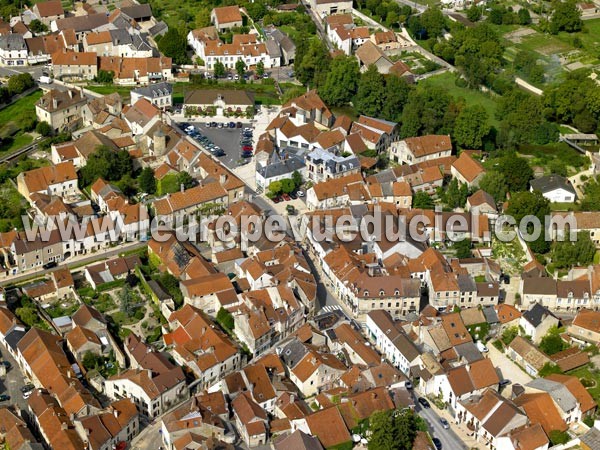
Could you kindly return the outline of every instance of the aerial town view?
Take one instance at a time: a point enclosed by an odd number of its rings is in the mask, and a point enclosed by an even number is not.
[[[0,0],[0,450],[600,450],[600,0]]]

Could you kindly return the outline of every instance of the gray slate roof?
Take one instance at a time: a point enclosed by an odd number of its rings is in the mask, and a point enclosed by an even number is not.
[[[305,166],[304,162],[296,158],[291,158],[272,164],[268,164],[265,166],[258,168],[257,172],[264,178],[267,179],[273,177],[280,176],[288,174],[291,175],[295,171],[303,169]]]
[[[568,412],[577,407],[577,400],[569,390],[562,384],[554,381],[541,378],[537,378],[527,384],[528,387],[546,392],[550,394],[554,400],[564,412]]]
[[[567,179],[559,175],[554,174],[535,179],[530,182],[532,188],[543,193],[547,193],[559,189],[563,189],[575,195],[576,191]]]
[[[27,48],[24,38],[21,34],[14,34],[10,33],[12,34],[4,35],[0,36],[0,48],[4,50],[9,50],[13,51],[26,50]]]
[[[547,308],[538,303],[536,303],[531,309],[523,313],[522,317],[526,319],[529,323],[535,327],[539,326],[542,322],[547,316],[551,316],[557,318]]]
[[[172,95],[173,87],[170,83],[162,82],[142,87],[132,90],[132,92],[148,98],[159,97],[168,95]]]

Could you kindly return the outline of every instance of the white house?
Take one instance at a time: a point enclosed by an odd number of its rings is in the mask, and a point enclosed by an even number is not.
[[[415,345],[398,326],[390,314],[385,310],[376,310],[368,313],[366,323],[370,338],[374,340],[378,349],[394,366],[398,368],[408,376],[410,368],[420,364],[420,357],[421,353]]]
[[[27,46],[23,37],[21,34],[11,33],[0,36],[0,66],[22,66],[27,65],[27,57],[28,53]]]
[[[530,188],[531,192],[540,191],[544,197],[548,199],[552,202],[573,203],[577,199],[576,191],[568,180],[560,175],[553,174],[551,175],[532,180],[530,183]]]

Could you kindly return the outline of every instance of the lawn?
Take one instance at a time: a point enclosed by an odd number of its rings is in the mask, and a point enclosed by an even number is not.
[[[589,159],[565,143],[559,142],[545,145],[524,144],[519,146],[518,153],[527,158],[531,167],[539,166],[544,168],[546,173],[549,174],[552,172],[552,165],[558,162],[566,166],[570,176],[583,170],[589,166]]]
[[[102,95],[107,95],[116,92],[121,96],[124,101],[128,101],[130,98],[130,91],[138,86],[127,86],[105,85],[89,85],[85,87],[91,91],[92,91]]]
[[[42,91],[38,90],[25,97],[22,98],[13,104],[1,110],[0,111],[0,154],[10,153],[18,149],[31,143],[34,138],[28,133],[24,132],[20,125],[20,118],[25,116],[35,115],[35,104],[42,95]]]
[[[456,98],[463,98],[468,106],[478,104],[484,107],[488,114],[489,118],[489,122],[492,126],[499,127],[499,122],[495,116],[497,105],[492,95],[464,87],[457,86],[455,82],[455,75],[449,72],[433,76],[419,82],[419,85],[426,88],[436,86],[446,89],[450,94]]]
[[[257,105],[266,105],[281,104],[281,100],[273,83],[259,83],[249,82],[245,84],[237,82],[232,82],[224,81],[219,83],[204,83],[200,84],[180,83],[175,83],[173,91],[173,103],[178,104],[183,103],[186,93],[192,90],[217,89],[245,90],[253,93]],[[280,86],[284,92],[287,90],[298,86],[292,83],[281,83]]]
[[[597,369],[590,369],[589,365],[568,372],[566,374],[575,376],[580,379],[590,394],[596,402],[596,403],[600,403],[600,371]]]

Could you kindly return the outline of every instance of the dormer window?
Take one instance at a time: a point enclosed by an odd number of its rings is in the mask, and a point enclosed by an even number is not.
[[[384,296],[385,293],[384,290],[380,290],[379,293],[380,296]]]
[[[398,289],[395,290],[395,294],[396,296],[400,295],[400,293]]]
[[[369,295],[369,291],[367,290],[364,291],[364,296],[368,297]]]

